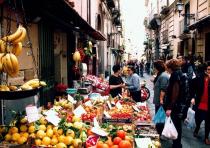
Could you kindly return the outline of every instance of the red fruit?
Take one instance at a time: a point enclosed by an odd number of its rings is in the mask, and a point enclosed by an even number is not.
[[[130,142],[126,140],[122,140],[119,144],[119,148],[132,148],[132,146]]]
[[[117,136],[121,138],[121,139],[125,139],[126,133],[122,130],[118,130],[117,132]]]
[[[114,145],[119,145],[119,143],[123,140],[119,137],[115,137],[113,140]]]

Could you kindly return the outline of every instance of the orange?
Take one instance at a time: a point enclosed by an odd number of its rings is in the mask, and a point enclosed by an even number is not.
[[[132,148],[132,146],[130,142],[126,140],[122,140],[119,144],[119,148]]]

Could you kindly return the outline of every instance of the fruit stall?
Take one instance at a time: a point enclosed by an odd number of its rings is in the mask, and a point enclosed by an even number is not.
[[[159,137],[151,120],[150,112],[146,102],[142,103],[137,103],[128,97],[124,96],[113,98],[109,96],[103,96],[99,93],[91,93],[86,98],[78,94],[64,96],[55,101],[53,105],[47,108],[32,106],[28,106],[25,113],[13,113],[14,117],[9,125],[2,125],[0,129],[1,137],[1,144],[8,147],[12,146],[21,147],[21,146],[28,147],[35,147],[39,148],[44,147],[49,147],[66,148],[66,147],[75,148],[135,148],[133,147],[157,148],[161,147],[159,140]]]

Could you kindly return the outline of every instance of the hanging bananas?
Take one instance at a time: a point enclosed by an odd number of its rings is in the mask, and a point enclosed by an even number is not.
[[[8,53],[4,55],[3,56],[1,59],[2,64],[2,68],[4,72],[8,73],[9,76],[14,77],[18,74],[19,68],[19,63],[16,56],[12,53]]]

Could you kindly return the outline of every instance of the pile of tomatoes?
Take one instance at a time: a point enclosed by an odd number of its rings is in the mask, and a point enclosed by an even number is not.
[[[116,133],[116,136],[114,137],[108,137],[108,140],[104,142],[103,142],[99,140],[97,143],[96,148],[132,148],[132,139],[130,137],[126,136],[126,132],[122,130],[118,130]]]
[[[84,108],[87,113],[86,114],[82,114],[82,120],[85,121],[91,121],[92,122],[95,116],[96,118],[98,114],[97,108],[96,108],[89,106],[84,106]]]

